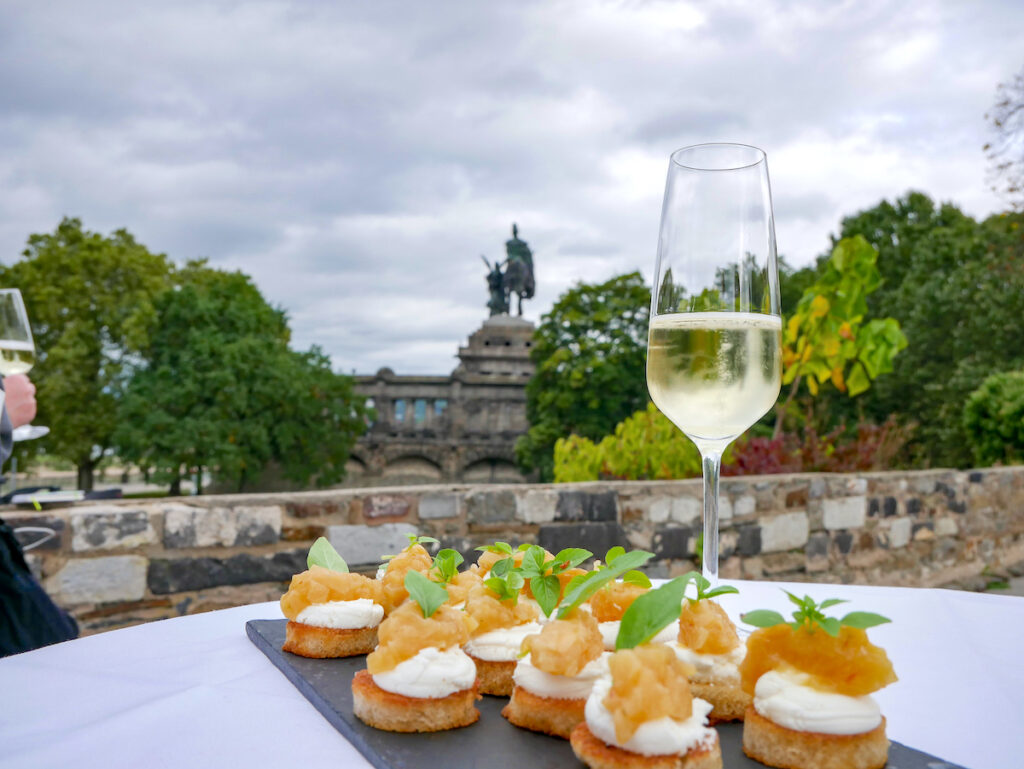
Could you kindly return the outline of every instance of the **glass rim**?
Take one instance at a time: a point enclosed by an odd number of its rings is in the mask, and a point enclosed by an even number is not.
[[[719,171],[735,171],[753,167],[766,162],[767,156],[765,151],[756,146],[742,143],[726,142],[707,142],[682,147],[672,152],[669,160],[674,164],[687,170],[712,172]],[[751,162],[725,166],[726,167],[710,167],[690,164],[681,161],[680,156],[684,153],[707,148],[741,148],[745,150],[752,150],[755,154],[756,159]]]

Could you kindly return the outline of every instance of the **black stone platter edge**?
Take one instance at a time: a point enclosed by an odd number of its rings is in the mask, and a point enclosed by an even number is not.
[[[432,734],[401,734],[381,731],[365,725],[353,715],[351,681],[356,672],[365,668],[365,657],[323,660],[305,658],[282,651],[286,620],[250,620],[246,624],[247,636],[326,719],[377,769],[415,769],[442,766],[449,769],[571,769],[584,766],[575,757],[567,741],[513,727],[499,714],[507,699],[485,696],[476,704],[481,713],[480,721],[470,727]],[[747,757],[742,751],[742,724],[718,725],[724,769],[763,769],[763,765]],[[965,769],[892,741],[886,769]]]

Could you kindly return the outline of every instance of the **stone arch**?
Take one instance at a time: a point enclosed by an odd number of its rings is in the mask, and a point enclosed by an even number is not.
[[[509,457],[501,456],[484,456],[466,464],[461,471],[462,480],[467,483],[520,483],[526,481],[516,465]]]
[[[412,454],[406,453],[389,458],[382,470],[382,477],[389,482],[399,482],[436,483],[444,480],[444,472],[439,462],[422,454]]]

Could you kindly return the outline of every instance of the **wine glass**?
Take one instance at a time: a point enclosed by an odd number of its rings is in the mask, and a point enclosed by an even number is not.
[[[718,498],[721,455],[730,443],[771,409],[781,389],[781,319],[774,224],[766,156],[761,149],[741,144],[703,144],[683,148],[671,154],[664,199],[652,294],[646,379],[652,400],[664,414],[694,442],[701,454],[704,484],[703,576],[715,586],[718,576]]]
[[[5,377],[16,374],[24,374],[31,370],[35,362],[35,347],[22,295],[18,289],[0,289],[0,375]],[[14,441],[30,440],[45,435],[50,431],[47,426],[21,425],[12,432]]]

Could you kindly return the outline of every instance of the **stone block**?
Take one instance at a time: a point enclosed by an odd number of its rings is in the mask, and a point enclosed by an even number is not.
[[[296,518],[321,517],[343,515],[348,516],[349,504],[347,500],[327,499],[325,500],[301,500],[287,503],[286,508],[288,514]]]
[[[48,589],[55,594],[58,601],[64,604],[93,603],[106,603],[120,601],[133,601],[141,599],[145,595],[147,559],[136,555],[123,555],[92,558],[71,559],[48,583]]]
[[[892,517],[898,514],[898,504],[896,499],[891,496],[886,496],[883,501],[882,507],[883,517]]]
[[[146,580],[153,594],[164,594],[205,589],[228,585],[240,585],[264,582],[287,582],[293,575],[306,569],[306,549],[274,553],[270,556],[256,556],[246,553],[224,558],[201,557],[197,558],[155,559],[150,562]]]
[[[744,525],[739,527],[738,532],[738,540],[736,548],[738,554],[745,557],[756,556],[761,552],[762,546],[761,527],[757,525]]]
[[[956,536],[958,532],[959,528],[956,520],[952,518],[941,518],[934,521],[935,528],[934,529],[936,536],[943,537]]]
[[[730,497],[723,495],[719,495],[719,503],[718,516],[720,521],[729,521],[734,517],[734,513],[732,501]],[[693,520],[694,523],[699,516],[697,516]]]
[[[875,517],[879,515],[881,507],[880,500],[875,497],[869,498],[867,513],[868,517]]]
[[[912,522],[910,518],[898,518],[893,520],[889,528],[889,546],[894,549],[906,547],[910,540],[912,532]]]
[[[672,504],[672,499],[668,497],[656,497],[649,504],[647,515],[647,519],[652,523],[663,523],[668,521],[671,514]]]
[[[487,526],[499,524],[509,524],[515,522],[516,510],[516,495],[511,491],[474,491],[467,494],[465,498],[467,522],[471,525],[480,525]]]
[[[554,520],[564,522],[588,521],[599,522],[608,522],[617,521],[617,493],[613,491],[603,492],[559,491]]]
[[[825,480],[820,477],[816,477],[811,480],[809,487],[809,496],[813,499],[821,498],[825,496],[827,486]]]
[[[803,510],[760,518],[761,552],[766,553],[783,551],[803,547],[808,541],[810,530],[808,515]]]
[[[557,507],[559,499],[559,492],[552,490],[531,490],[517,497],[516,503],[517,507],[516,515],[522,522],[530,524],[550,523],[555,520]]]
[[[65,520],[59,517],[41,514],[29,514],[17,513],[12,514],[4,512],[3,519],[17,534],[17,538],[23,547],[42,540],[42,543],[32,548],[32,552],[37,553],[60,550],[64,541],[66,528]],[[19,529],[27,527],[48,529],[54,532],[55,536],[44,539],[47,535],[36,532],[24,532],[18,533]]]
[[[912,525],[912,539],[915,541],[920,541],[931,540],[935,538],[934,525],[932,521],[916,523]]]
[[[982,483],[984,480],[984,473],[979,471],[976,471],[969,473],[968,478],[969,483]]]
[[[164,518],[163,545],[168,549],[214,547],[251,546],[275,543],[281,538],[283,509],[279,505],[201,508],[180,504],[169,504],[162,507]]]
[[[866,496],[858,496],[835,499],[829,499],[823,500],[823,520],[825,529],[831,530],[842,529],[854,529],[863,527],[866,519],[867,501]]]
[[[384,555],[397,553],[409,545],[408,534],[418,534],[416,527],[407,523],[390,523],[373,526],[359,525],[350,525],[328,526],[326,536],[338,552],[350,565],[363,565],[380,564]]]
[[[111,506],[92,506],[77,509],[70,517],[73,551],[78,552],[119,548],[132,548],[155,543],[157,538],[147,511],[140,509],[123,508]]]
[[[834,535],[834,540],[839,552],[844,555],[848,555],[852,550],[854,538],[850,532],[846,531],[837,531]]]
[[[691,552],[690,543],[693,533],[689,526],[665,526],[654,532],[652,544],[656,559],[663,560],[681,559],[688,557]]]
[[[910,515],[917,515],[922,511],[923,507],[921,499],[913,497],[906,500],[906,512]]]
[[[363,517],[368,520],[404,518],[409,514],[412,508],[412,500],[408,497],[392,495],[371,495],[363,501]]]
[[[740,497],[735,501],[733,506],[734,516],[738,517],[749,516],[753,515],[756,510],[756,500],[754,496],[748,494]]]
[[[621,526],[614,522],[596,522],[592,523],[560,524],[544,524],[540,526],[537,544],[553,553],[568,547],[578,547],[586,549],[603,559],[605,553],[614,546],[629,547],[629,542]]]
[[[786,493],[785,504],[785,508],[797,508],[804,509],[807,507],[809,490],[807,486],[791,490]]]
[[[419,499],[419,519],[438,519],[458,517],[460,512],[460,494],[431,494],[427,493]]]
[[[307,526],[283,526],[281,533],[281,540],[290,542],[313,541],[326,534],[326,527],[322,525],[309,525]]]
[[[820,532],[810,536],[805,547],[805,554],[809,560],[818,559],[827,559],[829,554],[830,539],[828,534]]]

